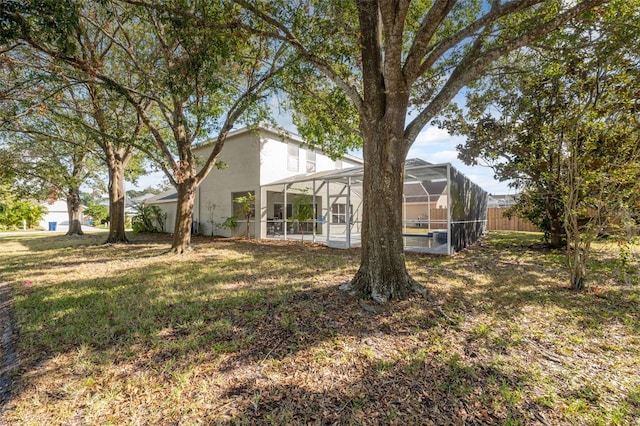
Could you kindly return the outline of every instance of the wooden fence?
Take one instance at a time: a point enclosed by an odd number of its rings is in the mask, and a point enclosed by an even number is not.
[[[408,224],[407,228],[415,228],[446,229],[447,225],[448,211],[446,208],[431,208],[429,214],[424,214],[424,205],[409,205],[405,207],[405,212]],[[533,232],[537,232],[541,231],[537,227],[527,220],[516,217],[510,219],[503,216],[503,214],[508,208],[492,207],[487,209],[488,230],[522,231]]]
[[[535,232],[540,232],[539,228],[538,228],[530,222],[528,220],[517,217],[509,218],[503,216],[503,213],[508,209],[496,207],[498,208],[490,207],[487,212],[488,224],[488,230],[520,231]]]

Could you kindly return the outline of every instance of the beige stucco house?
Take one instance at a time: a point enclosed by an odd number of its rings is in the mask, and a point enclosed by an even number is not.
[[[311,149],[296,135],[284,135],[274,130],[261,128],[257,130],[239,129],[229,135],[220,158],[228,167],[213,170],[197,189],[195,201],[193,231],[207,235],[239,236],[248,233],[251,237],[302,240],[322,242],[332,247],[345,248],[360,246],[361,240],[363,160],[349,156],[335,162],[324,153]],[[403,212],[403,235],[406,250],[448,254],[459,250],[474,242],[486,230],[487,194],[450,164],[431,164],[419,159],[411,159],[406,161]],[[166,216],[165,232],[173,232],[176,210],[177,193],[173,190],[148,199],[145,203],[159,206]],[[250,193],[255,196],[254,211],[248,222],[240,213],[239,204],[233,201]],[[303,221],[296,220],[295,214],[301,199],[311,211],[310,218]],[[212,145],[204,145],[194,150],[197,157],[204,159],[210,152]],[[237,218],[237,227],[232,230],[221,226],[229,216]]]
[[[196,194],[193,218],[195,231],[203,234],[228,236],[245,234],[248,225],[250,236],[260,238],[298,235],[311,239],[316,232],[319,236],[324,232],[322,224],[328,220],[344,221],[346,206],[341,205],[336,198],[332,206],[327,206],[325,197],[316,190],[298,185],[287,184],[287,180],[296,177],[324,173],[362,165],[362,160],[349,155],[339,160],[333,160],[324,153],[305,146],[301,138],[296,135],[266,128],[252,129],[242,128],[229,134],[219,159],[227,166],[221,169],[214,169],[198,187]],[[172,233],[174,229],[177,195],[174,189],[145,200],[146,204],[159,206],[166,216],[165,232]],[[297,194],[305,193],[314,206],[315,216],[311,223],[304,225],[291,221]],[[234,200],[248,193],[255,195],[255,213],[248,224],[242,217]],[[194,149],[195,155],[204,161],[212,149],[212,144],[206,144]],[[221,226],[226,219],[233,216],[238,218],[238,227],[233,231]],[[334,233],[339,230],[334,226]]]

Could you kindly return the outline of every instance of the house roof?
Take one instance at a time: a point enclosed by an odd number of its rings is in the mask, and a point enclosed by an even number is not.
[[[144,202],[148,204],[151,203],[161,203],[172,202],[176,201],[178,197],[176,189],[171,189],[169,190],[145,199]]]
[[[268,127],[264,127],[260,126],[255,128],[251,127],[244,127],[237,129],[235,129],[228,133],[227,138],[229,138],[240,135],[253,132],[266,133],[284,142],[292,141],[300,145],[306,145],[305,141],[303,140],[301,136],[293,132],[286,130],[276,129]],[[363,160],[360,158],[350,154],[344,154],[342,159],[346,159],[363,165]],[[211,146],[218,138],[214,138],[203,143],[195,147],[194,149],[199,149]]]

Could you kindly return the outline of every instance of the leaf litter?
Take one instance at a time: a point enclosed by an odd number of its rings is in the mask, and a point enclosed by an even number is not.
[[[380,308],[338,290],[356,272],[359,250],[338,251],[312,244],[232,239],[194,238],[194,252],[166,260],[167,236],[139,236],[133,244],[115,249],[95,244],[100,238],[89,236],[82,244],[57,238],[21,240],[28,250],[10,251],[16,240],[0,238],[2,275],[12,287],[21,367],[0,421],[9,424],[402,424],[440,425],[531,424],[638,424],[640,416],[640,389],[639,286],[619,283],[614,267],[592,271],[592,291],[572,293],[566,287],[561,255],[536,244],[537,235],[491,234],[481,244],[450,257],[407,254],[407,264],[414,278],[431,289],[431,298],[414,297]],[[24,282],[37,275],[39,285],[24,289]]]

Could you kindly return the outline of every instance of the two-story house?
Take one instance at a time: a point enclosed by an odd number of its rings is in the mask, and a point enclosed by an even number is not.
[[[194,212],[194,231],[207,235],[244,235],[249,227],[249,234],[253,237],[263,238],[273,236],[298,234],[310,238],[314,232],[321,233],[321,224],[327,216],[327,209],[322,207],[324,197],[299,187],[278,185],[268,189],[267,185],[292,177],[345,169],[364,164],[361,159],[348,155],[338,160],[333,160],[326,154],[306,146],[298,136],[264,128],[254,129],[244,128],[230,132],[219,158],[227,167],[213,170],[199,186],[196,193]],[[174,189],[145,200],[146,204],[159,206],[166,216],[165,232],[173,232],[176,210],[177,194]],[[312,222],[318,222],[317,226],[293,223],[296,194],[307,193],[309,202],[313,203],[314,213]],[[239,204],[233,201],[248,194],[255,196],[254,213],[248,224],[244,217]],[[194,149],[195,156],[205,159],[210,153],[213,144],[205,144]],[[238,228],[232,229],[223,225],[231,217],[236,218]],[[335,203],[335,208],[344,216],[344,208]]]
[[[239,236],[244,235],[260,238],[292,239],[323,242],[330,246],[346,248],[359,246],[361,236],[363,160],[350,156],[334,161],[324,153],[308,148],[300,137],[290,134],[284,135],[274,130],[261,128],[256,130],[239,129],[229,135],[219,159],[229,167],[213,170],[197,189],[193,219],[193,231],[207,235]],[[409,250],[449,254],[459,250],[474,242],[486,230],[487,208],[487,193],[449,164],[431,164],[419,159],[410,159],[405,166],[405,176],[403,213],[405,248]],[[177,196],[175,190],[148,199],[145,203],[159,206],[166,215],[165,231],[172,232],[175,220]],[[249,194],[254,198],[248,221],[237,199]],[[211,145],[204,145],[193,150],[198,157],[205,158],[210,153]],[[305,211],[307,215],[301,218],[300,211]]]

